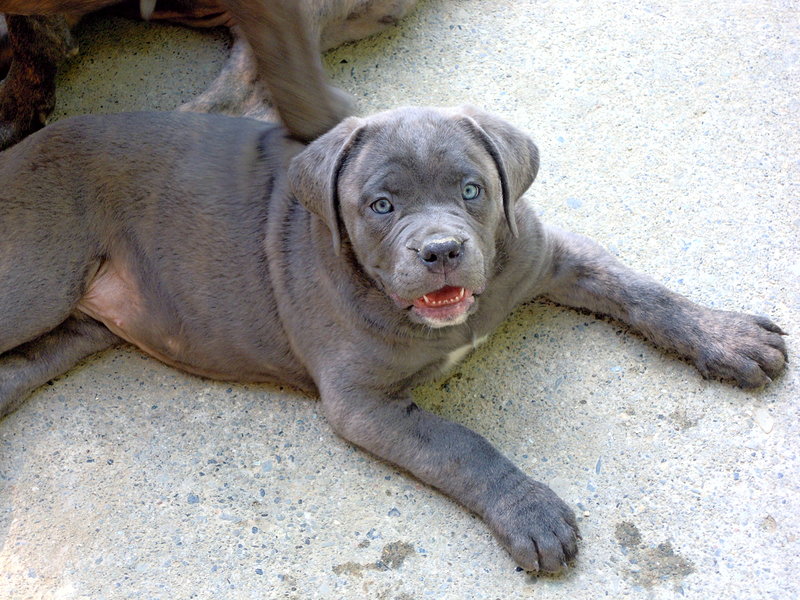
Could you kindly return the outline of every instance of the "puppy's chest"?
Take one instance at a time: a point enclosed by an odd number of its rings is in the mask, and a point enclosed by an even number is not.
[[[473,350],[485,342],[488,338],[488,334],[482,336],[473,338],[473,341],[458,347],[445,355],[440,364],[439,369],[442,373],[448,371],[460,362]]]
[[[381,376],[384,382],[388,380],[394,380],[403,387],[418,385],[439,377],[454,367],[487,339],[488,335],[473,337],[472,341],[466,343],[449,345],[450,350],[443,352],[432,347],[424,348],[418,346],[413,349],[406,348],[401,354],[393,353],[388,362],[383,364],[386,369]]]

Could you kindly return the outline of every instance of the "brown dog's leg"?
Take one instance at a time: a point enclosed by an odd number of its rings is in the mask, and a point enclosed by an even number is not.
[[[229,27],[233,25],[231,16],[218,0],[157,0],[152,7],[153,11],[147,15],[144,11],[150,8],[152,0],[125,0],[109,9],[111,13],[133,19],[141,18],[150,21],[165,21],[195,28]]]
[[[263,91],[258,84],[258,79],[266,85],[279,116],[294,137],[307,142],[319,136],[352,112],[352,104],[347,95],[327,84],[320,57],[319,36],[305,4],[294,0],[219,0],[231,19],[223,13],[214,19],[214,2],[203,2],[201,7],[187,6],[188,12],[182,14],[182,2],[173,0],[165,9],[153,13],[153,17],[199,26],[223,23],[236,25],[235,38],[231,58],[221,74],[203,96],[183,106],[181,110],[201,112],[220,112],[266,119],[271,116]],[[239,37],[246,39],[255,58],[251,58]]]
[[[323,52],[345,43],[374,35],[389,27],[396,25],[416,5],[416,0],[320,0],[305,4],[313,8],[306,13],[306,24],[312,40],[319,40],[319,50]],[[205,92],[195,99],[181,106],[179,110],[195,112],[217,112],[269,121],[277,120],[275,113],[266,99],[258,77],[258,71],[252,51],[240,29],[235,26],[231,28],[234,40],[229,59],[218,77]]]
[[[46,118],[53,109],[55,101],[55,76],[59,62],[77,50],[65,18],[58,16],[26,16],[6,15],[10,49],[13,56],[7,76],[0,85],[0,150],[8,147],[44,125]]]
[[[7,75],[10,65],[12,54],[6,23],[3,15],[0,15],[0,81]]]
[[[234,116],[245,116],[271,122],[278,120],[267,99],[267,94],[260,83],[251,49],[238,28],[234,26],[231,30],[233,41],[229,56],[222,70],[209,87],[200,95],[179,107],[180,111],[228,114]]]
[[[249,0],[223,0],[222,4],[226,6],[253,50],[259,75],[266,84],[279,115],[293,136],[301,140],[310,141],[322,134],[352,112],[352,104],[346,95],[328,84],[320,56],[319,38],[314,36],[304,4],[293,0],[263,0],[256,2]]]
[[[18,404],[27,397],[30,392],[55,377],[64,373],[84,358],[121,342],[122,340],[97,321],[86,317],[71,317],[55,329],[0,356],[0,419],[15,410]]]
[[[0,13],[15,15],[40,15],[77,14],[84,15],[110,5],[118,3],[123,0],[0,0]]]
[[[318,32],[321,48],[323,52],[344,44],[378,34],[388,28],[397,25],[416,5],[417,0],[347,0],[334,0],[336,1],[319,2],[315,14],[317,22],[312,24],[312,28]]]

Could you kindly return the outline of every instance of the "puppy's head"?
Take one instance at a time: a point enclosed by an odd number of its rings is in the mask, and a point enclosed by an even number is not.
[[[506,122],[469,106],[456,109],[398,109],[363,119],[349,118],[313,143],[292,161],[288,175],[294,195],[312,212],[323,220],[330,231],[334,251],[338,253],[345,238],[365,271],[389,297],[416,322],[438,328],[463,323],[477,306],[476,299],[485,289],[492,272],[499,238],[516,234],[515,203],[532,182],[538,169],[538,152],[530,138]]]

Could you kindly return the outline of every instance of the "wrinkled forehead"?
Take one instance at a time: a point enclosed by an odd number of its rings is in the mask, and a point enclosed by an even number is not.
[[[412,176],[428,183],[459,181],[465,177],[492,178],[495,173],[494,164],[490,155],[473,131],[465,119],[431,113],[396,114],[391,118],[380,118],[366,124],[356,152],[346,167],[346,177],[362,184],[379,179],[402,179]]]

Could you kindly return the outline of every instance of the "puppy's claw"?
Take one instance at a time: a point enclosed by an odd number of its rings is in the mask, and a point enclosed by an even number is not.
[[[755,320],[758,325],[763,328],[771,332],[776,333],[782,335],[789,335],[784,331],[770,319],[764,316],[755,316]]]

